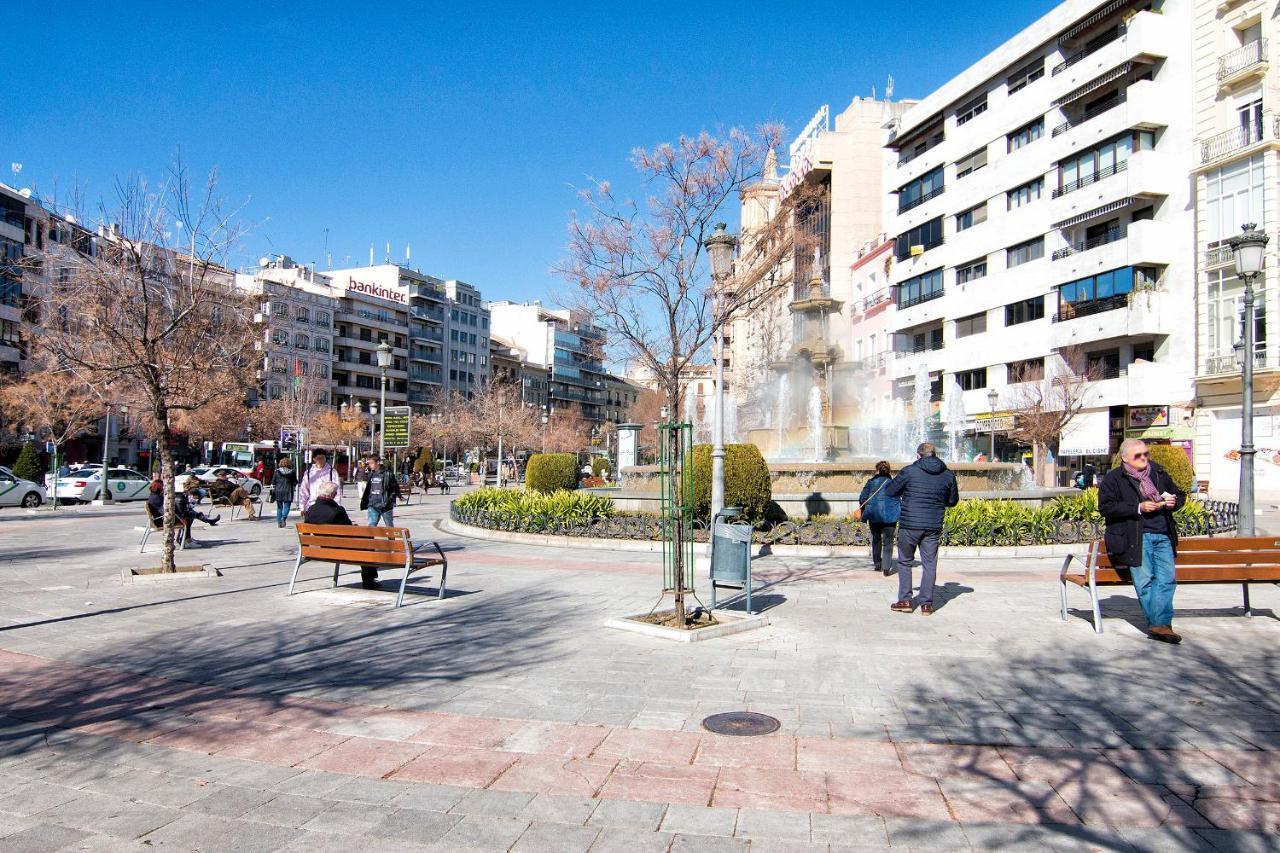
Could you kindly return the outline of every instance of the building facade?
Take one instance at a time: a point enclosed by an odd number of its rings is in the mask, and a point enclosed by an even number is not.
[[[493,333],[525,353],[525,358],[545,371],[547,382],[547,414],[570,413],[595,424],[605,420],[602,403],[606,373],[602,360],[606,334],[581,312],[547,308],[537,302],[519,303],[501,301],[488,303]]]
[[[979,413],[991,414],[990,391],[996,391],[996,422],[1019,405],[1029,387],[1069,373],[1091,376],[1084,409],[1059,442],[1063,466],[1108,462],[1130,423],[1141,423],[1145,411],[1164,406],[1176,417],[1192,398],[1194,261],[1180,237],[1192,233],[1192,198],[1181,173],[1191,154],[1190,58],[1185,48],[1191,20],[1190,1],[1068,0],[912,107],[890,126],[890,148],[897,159],[887,182],[896,201],[892,221],[895,351],[891,371],[899,400],[928,400],[929,411],[912,415],[950,424],[964,421],[975,453]],[[998,436],[997,454],[1008,461],[1023,458],[1023,449]]]
[[[380,400],[382,372],[377,362],[377,347],[384,342],[392,348],[392,363],[386,371],[386,405],[400,406],[408,404],[408,354],[410,297],[412,272],[391,263],[378,266],[327,271],[324,275],[329,278],[338,300],[334,330],[333,376],[335,400],[368,412]]]
[[[450,302],[448,319],[446,323],[448,355],[447,388],[469,398],[488,383],[490,376],[489,354],[490,316],[478,290],[473,286],[462,281],[450,280],[445,283],[447,296]]]

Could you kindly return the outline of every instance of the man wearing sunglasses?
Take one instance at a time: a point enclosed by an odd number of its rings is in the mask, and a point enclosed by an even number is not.
[[[1176,586],[1175,563],[1178,536],[1173,511],[1185,504],[1186,496],[1163,468],[1152,461],[1146,444],[1138,439],[1127,439],[1120,446],[1121,464],[1103,476],[1098,493],[1099,509],[1106,521],[1105,544],[1113,565],[1128,567],[1152,639],[1173,644],[1181,642],[1181,637],[1172,630],[1173,599]]]

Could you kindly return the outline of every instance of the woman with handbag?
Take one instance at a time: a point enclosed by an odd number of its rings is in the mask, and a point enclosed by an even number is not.
[[[859,505],[854,514],[854,520],[864,520],[869,524],[872,536],[871,554],[873,571],[878,566],[886,577],[891,573],[896,528],[901,508],[901,498],[891,497],[884,493],[884,489],[892,480],[891,470],[888,461],[881,461],[876,464],[875,475],[863,488],[859,497]]]

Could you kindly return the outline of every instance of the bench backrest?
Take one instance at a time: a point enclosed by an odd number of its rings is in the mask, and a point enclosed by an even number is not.
[[[1224,580],[1269,580],[1280,577],[1280,537],[1238,537],[1224,536],[1187,538],[1179,540],[1176,564],[1179,579],[1205,581]],[[1099,582],[1128,581],[1129,575],[1127,567],[1116,568],[1112,563],[1102,542],[1098,541],[1090,544],[1090,556],[1097,568],[1096,577]]]
[[[302,556],[307,559],[332,561],[338,563],[370,565],[402,566],[412,558],[412,547],[408,529],[399,528],[341,525],[300,524],[296,525]]]
[[[146,512],[150,526],[154,529],[159,530],[163,529],[163,518],[154,509],[149,502],[144,501],[143,505]]]

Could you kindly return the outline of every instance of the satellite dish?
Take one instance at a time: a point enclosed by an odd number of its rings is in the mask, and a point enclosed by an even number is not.
[[[269,266],[270,262],[270,257],[264,256],[259,258],[259,265],[261,268],[265,268]]]

